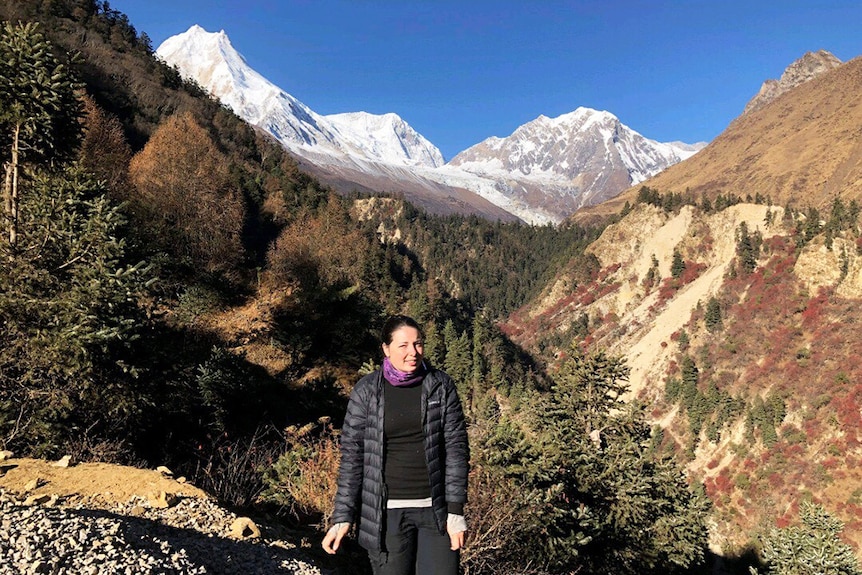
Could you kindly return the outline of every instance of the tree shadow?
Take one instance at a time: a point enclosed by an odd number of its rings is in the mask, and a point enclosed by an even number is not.
[[[754,568],[759,570],[763,570],[763,564],[758,555],[757,551],[751,546],[747,546],[738,553],[733,555],[720,555],[710,552],[707,553],[704,569],[696,573],[714,575],[750,575],[750,568]]]

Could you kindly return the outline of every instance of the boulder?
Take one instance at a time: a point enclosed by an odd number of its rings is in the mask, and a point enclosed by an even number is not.
[[[231,525],[230,529],[232,537],[239,539],[245,539],[250,538],[254,539],[262,537],[260,530],[257,526],[249,517],[238,517]]]

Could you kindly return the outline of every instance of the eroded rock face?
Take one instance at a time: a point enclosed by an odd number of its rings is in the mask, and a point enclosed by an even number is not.
[[[841,60],[826,50],[820,50],[816,52],[809,52],[786,68],[779,80],[771,79],[765,81],[757,95],[749,101],[744,110],[743,114],[753,111],[772,101],[785,92],[818,76],[842,64]]]

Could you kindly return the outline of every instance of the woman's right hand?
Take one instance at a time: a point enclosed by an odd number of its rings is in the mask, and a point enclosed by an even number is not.
[[[328,530],[322,542],[323,549],[329,554],[335,554],[339,547],[342,539],[349,531],[351,523],[336,523]]]

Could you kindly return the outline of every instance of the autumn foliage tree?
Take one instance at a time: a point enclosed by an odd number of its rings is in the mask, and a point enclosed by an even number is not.
[[[104,182],[110,195],[114,199],[122,201],[129,199],[130,189],[128,174],[129,165],[132,155],[131,149],[125,137],[122,125],[116,117],[104,111],[90,96],[85,94],[82,98],[83,106],[83,137],[80,148],[81,166]]]
[[[157,241],[160,248],[175,258],[178,263],[193,269],[211,273],[225,272],[234,269],[244,256],[241,236],[245,215],[244,203],[238,190],[231,186],[228,159],[216,146],[208,132],[198,125],[190,114],[179,114],[169,118],[156,130],[143,150],[132,158],[129,169],[130,178],[137,191],[132,203],[137,224],[148,227],[150,237]]]
[[[362,284],[370,249],[367,237],[353,224],[342,200],[335,196],[330,196],[326,204],[315,213],[305,210],[294,218],[290,224],[283,229],[269,250],[267,256],[268,267],[275,281],[282,283],[292,283],[306,291],[323,290],[330,286],[339,290],[354,286],[358,287]]]

